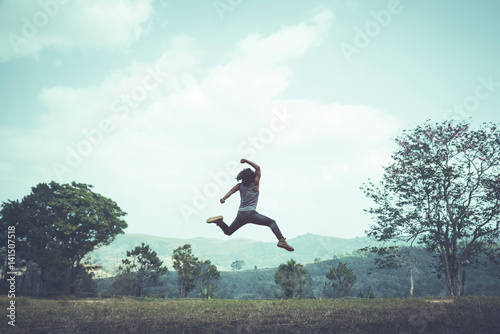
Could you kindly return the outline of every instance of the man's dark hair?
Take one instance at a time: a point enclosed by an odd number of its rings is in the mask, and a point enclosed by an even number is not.
[[[241,180],[243,184],[247,186],[254,182],[255,178],[255,173],[252,169],[248,168],[243,170],[238,174],[236,179],[239,181]]]

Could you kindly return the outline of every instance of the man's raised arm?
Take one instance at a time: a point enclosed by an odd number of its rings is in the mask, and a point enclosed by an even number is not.
[[[256,164],[256,163],[243,158],[243,159],[240,160],[241,163],[247,163],[255,169],[256,176],[255,177],[254,184],[254,188],[257,192],[259,190],[259,186],[261,175],[261,170],[260,166]]]

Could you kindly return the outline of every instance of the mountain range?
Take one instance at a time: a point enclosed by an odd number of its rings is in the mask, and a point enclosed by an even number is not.
[[[122,259],[126,258],[126,252],[144,243],[150,246],[152,250],[156,251],[160,259],[167,265],[168,269],[172,271],[172,261],[171,257],[174,249],[185,244],[191,244],[193,254],[201,260],[209,260],[218,267],[219,271],[230,271],[233,261],[244,261],[243,270],[250,269],[276,268],[281,264],[293,258],[297,262],[303,264],[348,254],[363,247],[377,243],[367,237],[359,237],[347,239],[309,234],[302,235],[287,241],[295,248],[295,252],[289,252],[276,246],[276,242],[265,242],[247,239],[233,238],[226,240],[214,238],[201,238],[184,239],[170,238],[139,234],[125,234],[117,236],[110,245],[99,248],[90,254],[91,263],[102,265],[102,270],[99,275],[103,277],[108,277],[116,274],[116,270]]]

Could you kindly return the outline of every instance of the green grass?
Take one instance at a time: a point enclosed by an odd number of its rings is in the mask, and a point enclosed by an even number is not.
[[[142,299],[120,298],[100,300],[56,300],[21,298],[16,299],[16,328],[8,328],[12,333],[273,333],[451,333],[500,333],[500,297],[464,297],[453,299],[437,299],[427,298],[405,299],[345,300],[254,300],[249,301],[233,300],[194,300]],[[1,309],[5,310],[8,302],[7,297],[1,297],[0,302]],[[8,318],[4,317],[0,328],[7,328]]]

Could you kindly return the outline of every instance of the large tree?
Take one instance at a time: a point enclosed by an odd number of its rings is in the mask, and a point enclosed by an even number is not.
[[[202,298],[207,299],[213,298],[215,293],[218,291],[219,287],[220,273],[215,265],[213,265],[209,259],[204,261],[200,261],[197,263],[196,274],[198,285]]]
[[[199,262],[197,257],[192,254],[192,249],[190,244],[186,244],[178,247],[174,250],[172,258],[173,262],[173,268],[177,271],[178,275],[179,293],[180,298],[185,298],[196,286],[197,271]]]
[[[23,274],[19,288],[28,292],[24,285],[27,281],[25,277],[29,277],[29,288],[32,293],[57,293],[50,288],[62,287],[66,278],[69,262],[65,248],[61,241],[56,236],[56,232],[53,223],[53,212],[49,209],[52,196],[50,189],[47,184],[40,184],[32,189],[32,193],[19,200],[3,202],[0,212],[1,235],[7,231],[8,226],[15,228],[16,246],[16,266]],[[8,239],[1,237],[0,241],[2,244]]]
[[[393,162],[384,168],[385,172],[381,182],[376,184],[371,181],[362,187],[366,195],[375,202],[375,206],[367,210],[375,219],[375,224],[371,226],[368,235],[380,241],[398,239],[412,242],[416,241],[425,245],[429,251],[436,252],[439,256],[442,272],[441,279],[453,296],[460,295],[460,275],[463,265],[480,254],[488,251],[499,234],[500,192],[500,133],[494,124],[483,124],[473,131],[467,123],[457,123],[449,121],[435,124],[425,123],[409,131],[405,131],[396,140],[398,147],[392,156]]]
[[[344,297],[348,295],[350,291],[353,287],[357,279],[357,277],[352,269],[347,267],[346,263],[339,262],[337,267],[331,267],[328,273],[324,274],[329,281],[330,282],[325,283],[325,287],[330,286],[336,293],[337,297]]]
[[[118,206],[114,201],[99,194],[92,192],[93,186],[80,183],[65,184],[59,185],[52,181],[51,186],[54,192],[54,198],[50,204],[56,213],[55,226],[61,239],[68,249],[69,258],[71,263],[71,274],[72,290],[74,290],[74,285],[82,259],[90,252],[96,248],[105,245],[109,245],[114,239],[117,234],[123,233],[128,224],[121,217],[127,215]]]
[[[161,276],[167,273],[168,269],[159,258],[156,251],[152,250],[149,245],[143,243],[139,246],[137,246],[132,250],[126,252],[127,258],[122,260],[122,264],[119,268],[121,275],[125,275],[131,277],[132,287],[134,290],[135,296],[140,297],[145,288],[164,284],[160,280]]]
[[[306,269],[303,268],[303,265],[297,263],[292,259],[285,263],[280,264],[280,265],[275,273],[275,283],[281,288],[282,292],[281,294],[276,294],[277,297],[288,299],[295,297],[299,298],[303,296],[307,283],[306,277],[307,273]]]
[[[127,223],[121,218],[126,215],[114,201],[92,191],[92,186],[80,183],[62,184],[52,182],[48,184],[42,183],[32,188],[32,192],[20,201],[3,202],[0,214],[0,224],[4,232],[7,226],[16,226],[19,257],[23,260],[35,265],[40,284],[39,293],[45,293],[48,282],[53,281],[55,277],[67,272],[67,284],[70,292],[75,292],[80,272],[83,268],[82,260],[90,252],[96,248],[108,244],[127,227]]]

